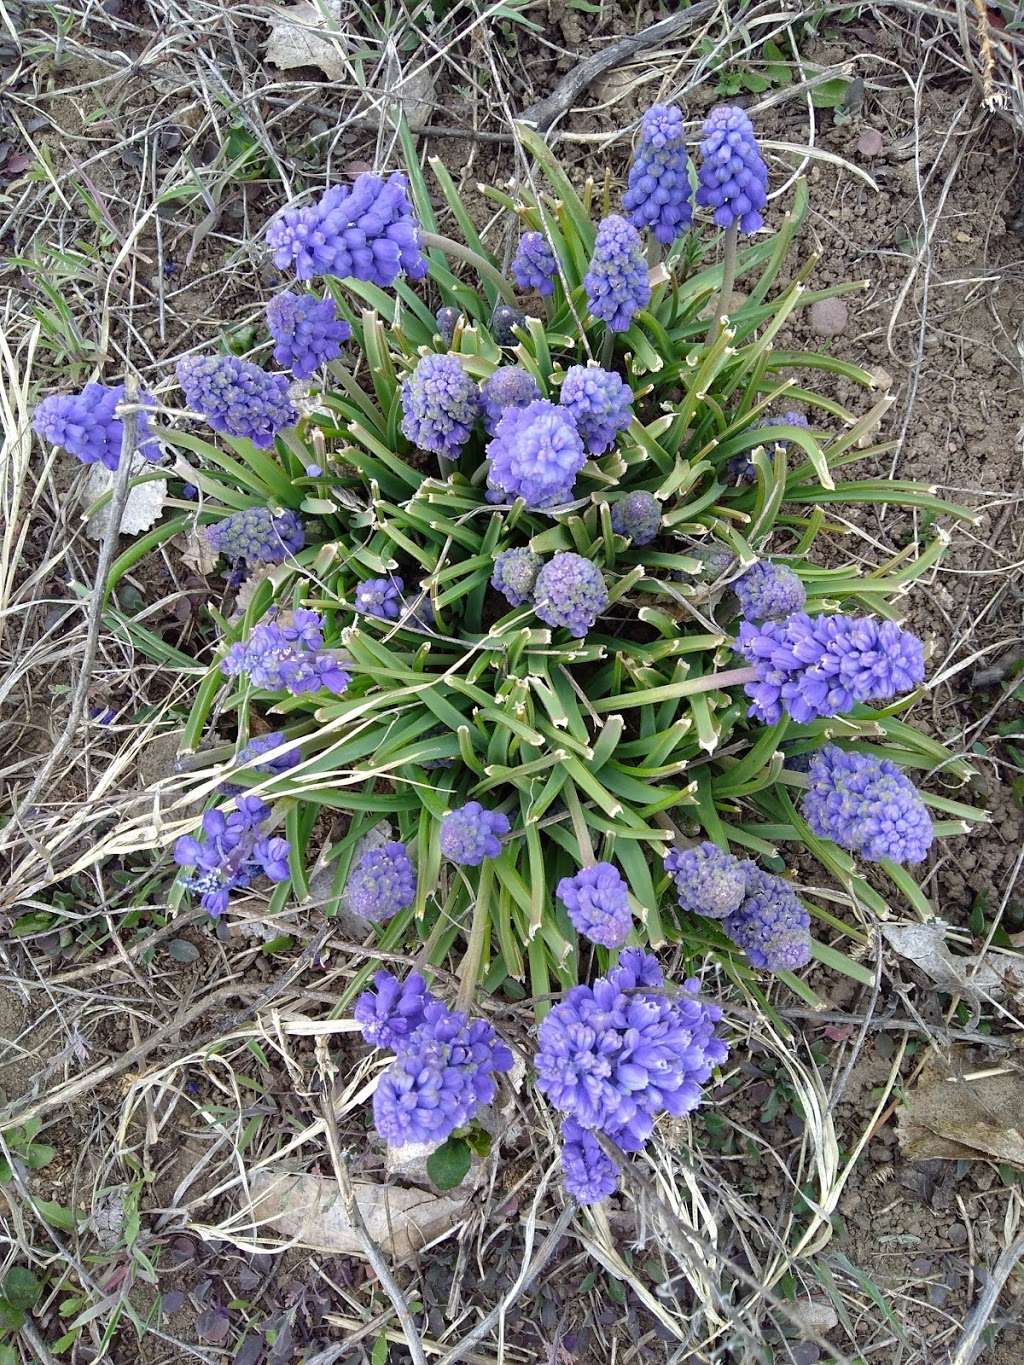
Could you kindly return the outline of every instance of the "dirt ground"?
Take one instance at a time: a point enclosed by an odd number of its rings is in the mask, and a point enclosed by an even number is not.
[[[941,678],[913,719],[974,761],[991,828],[945,845],[921,878],[942,916],[978,951],[977,906],[1019,928],[1023,774],[1013,744],[1024,723],[1013,670],[1023,656],[1024,192],[1019,125],[986,110],[936,34],[864,16],[801,45],[804,60],[861,78],[860,99],[842,116],[787,97],[759,116],[777,186],[801,163],[811,186],[811,211],[800,253],[818,252],[816,284],[866,278],[832,350],[872,370],[895,401],[882,434],[897,444],[885,467],[849,473],[918,479],[983,513],[976,527],[957,526],[942,565],[907,597],[907,623],[931,641],[930,675]],[[372,166],[386,138],[340,121],[350,90],[310,66],[282,74],[263,63],[264,23],[231,5],[176,9],[113,1],[78,8],[59,62],[45,18],[22,18],[25,47],[51,45],[42,77],[1,46],[0,59],[20,100],[2,130],[0,235],[12,346],[45,314],[31,384],[40,392],[128,355],[146,379],[179,353],[249,324],[276,283],[257,240],[285,193],[266,157],[295,191]],[[715,1348],[670,1340],[655,1310],[598,1267],[581,1244],[567,1236],[542,1279],[519,1302],[507,1325],[506,1360],[567,1365],[645,1360],[707,1365],[845,1360],[884,1365],[946,1365],[1002,1251],[1019,1233],[1023,1178],[1012,1166],[977,1160],[907,1160],[898,1142],[896,1103],[913,1084],[923,1054],[908,1052],[835,1210],[828,1249],[795,1269],[779,1292],[818,1311],[815,1330],[782,1329],[758,1343],[756,1312]],[[242,1362],[217,1337],[220,1306],[293,1333],[285,1360],[368,1361],[376,1338],[341,1325],[329,1315],[371,1322],[387,1305],[362,1262],[341,1257],[231,1258],[226,1243],[174,1248],[177,1125],[188,1131],[193,1111],[161,1091],[139,1110],[161,1133],[116,1139],[158,1170],[107,1160],[139,1060],[46,1130],[59,1153],[32,1188],[43,1198],[88,1205],[94,1188],[145,1189],[142,1246],[163,1248],[158,1290],[175,1295],[142,1346],[126,1321],[103,1346],[86,1331],[69,1360]],[[78,876],[68,891],[75,906],[96,905],[120,933],[102,943],[123,1017],[104,1017],[104,983],[68,935],[52,930],[6,945],[0,1004],[0,1088],[9,1104],[90,1063],[110,1064],[231,980],[256,995],[277,972],[255,942],[218,943],[180,927],[173,941],[197,944],[201,959],[137,956],[121,890],[139,873],[125,864],[114,878]],[[489,38],[472,28],[439,61],[431,122],[476,130],[473,138],[421,135],[423,155],[440,155],[466,189],[517,173],[504,115],[542,97],[579,58],[663,16],[646,6],[535,5],[539,33],[495,25]],[[721,1105],[721,1125],[694,1123],[695,1145],[665,1159],[698,1162],[704,1189],[726,1188],[760,1236],[811,1193],[792,1188],[805,1144],[806,1108],[776,1063],[755,1049]],[[559,123],[559,151],[578,180],[591,171],[596,153],[621,177],[638,115],[654,98],[683,99],[694,122],[722,97],[697,70],[700,49],[669,45],[599,79]],[[483,1266],[470,1239],[444,1245],[409,1272],[430,1335],[446,1330],[454,1276],[466,1303],[490,1304],[516,1280],[532,1177],[525,1178],[493,1213],[504,1232]],[[50,657],[39,626],[4,647],[26,758],[4,778],[14,793],[64,723],[74,660]],[[89,577],[94,551],[65,501],[67,470],[43,487],[22,578],[41,613]],[[892,1071],[897,1033],[868,1032],[841,1094],[828,1098],[840,1154],[854,1151]],[[843,980],[817,983],[836,1013],[857,1021],[912,1001],[937,1028],[945,1022],[926,974],[888,960],[877,1000]],[[613,1207],[609,1221],[653,1301],[687,1306],[688,1286],[665,1282],[636,1199]],[[993,1305],[975,1362],[1015,1365],[1024,1357],[1024,1276],[1016,1270]],[[155,1288],[128,1253],[98,1254],[92,1230],[67,1241],[100,1298],[135,1276],[131,1303],[146,1318]],[[101,646],[96,699],[150,704],[160,687],[110,642]],[[849,1026],[803,1021],[793,1045],[832,1084],[851,1060]],[[276,1053],[260,1101],[296,1129],[317,1112]],[[857,516],[857,530],[882,556],[924,529],[892,508]],[[59,175],[78,164],[93,205],[24,176],[22,133]],[[56,813],[83,805],[91,768],[74,762],[48,796]],[[168,1037],[173,1058],[215,1025],[236,1026],[229,1001]],[[253,179],[206,173],[229,142],[235,158],[259,138]],[[167,1082],[193,1103],[218,1101],[216,1078],[182,1069]],[[718,1248],[739,1270],[727,1291],[735,1296],[755,1253],[739,1233]],[[232,117],[209,100],[217,62],[231,66]],[[177,619],[186,651],[191,617],[164,590],[156,620]],[[48,1341],[61,1333],[57,1296],[35,1315]],[[822,346],[805,315],[780,345]],[[63,290],[68,316],[53,324],[45,278]],[[1011,1009],[983,1025],[1020,1043]],[[303,1042],[287,1054],[308,1080],[314,1051]],[[34,1265],[51,1268],[61,1250],[43,1237]],[[66,993],[38,1030],[55,974]],[[170,582],[202,594],[172,557]],[[39,235],[54,251],[26,264]],[[397,1344],[372,1364],[409,1358]],[[144,218],[123,260],[118,248]],[[321,981],[305,999],[323,1005]]]

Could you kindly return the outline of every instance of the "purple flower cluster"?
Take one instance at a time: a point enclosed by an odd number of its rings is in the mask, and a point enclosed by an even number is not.
[[[297,748],[292,748],[280,753],[275,752],[287,743],[288,738],[283,732],[272,732],[252,738],[239,753],[236,762],[236,767],[243,767],[257,757],[266,758],[265,762],[254,765],[252,771],[270,775],[279,775],[297,766],[301,761],[301,751]]]
[[[692,225],[692,193],[689,177],[689,161],[686,149],[683,111],[677,107],[655,104],[647,110],[642,118],[640,139],[629,173],[627,189],[622,202],[628,218],[637,229],[650,228],[656,240],[667,246]]]
[[[544,565],[537,576],[534,592],[534,610],[541,620],[553,627],[564,627],[575,637],[582,638],[608,605],[609,596],[600,569],[589,560],[573,552],[560,552]]]
[[[811,957],[809,917],[790,885],[780,877],[765,872],[748,860],[743,865],[746,881],[746,895],[737,909],[724,920],[723,928],[732,940],[745,951],[753,966],[770,971],[794,970],[805,965]]]
[[[304,281],[319,275],[362,279],[387,289],[402,273],[419,280],[426,272],[427,264],[419,249],[419,227],[407,195],[407,180],[396,172],[385,181],[372,173],[361,174],[351,187],[331,186],[316,204],[284,210],[268,227],[267,241],[277,267],[282,270],[294,264],[297,278]]]
[[[608,948],[619,948],[625,941],[631,929],[631,914],[628,899],[629,888],[615,867],[611,863],[599,862],[592,866],[583,868],[573,876],[562,878],[557,885],[557,896],[565,906],[571,921],[577,931],[592,942]]]
[[[390,1146],[399,1147],[412,1143],[441,1143],[456,1129],[469,1123],[482,1105],[492,1102],[496,1092],[495,1073],[511,1069],[513,1057],[489,1023],[449,1009],[427,990],[422,977],[414,973],[401,986],[389,972],[378,972],[374,978],[376,991],[363,994],[356,1003],[355,1014],[368,1043],[395,1049],[397,1058],[379,1080],[373,1102],[376,1129]]]
[[[294,511],[286,510],[276,515],[265,507],[256,507],[233,513],[217,523],[205,527],[205,536],[210,546],[232,564],[273,564],[280,563],[303,548],[305,543],[303,523]]]
[[[698,175],[697,204],[714,209],[714,220],[719,227],[727,228],[736,222],[743,234],[753,234],[763,226],[762,210],[766,207],[768,174],[750,119],[741,108],[726,105],[715,108],[705,122],[700,146],[701,160]]]
[[[497,858],[501,851],[500,839],[510,832],[510,822],[503,812],[485,809],[478,801],[469,801],[461,807],[448,812],[442,820],[440,839],[441,853],[450,860],[464,866],[479,866],[485,858]]]
[[[611,521],[613,531],[630,539],[635,546],[647,545],[656,538],[661,526],[661,504],[653,494],[645,491],[635,491],[614,503],[611,510]]]
[[[746,893],[746,880],[743,863],[711,842],[706,841],[692,848],[670,851],[665,859],[665,869],[673,876],[679,906],[685,911],[717,919],[724,918],[738,909]]]
[[[745,952],[754,966],[772,971],[800,968],[810,959],[809,917],[789,884],[780,878],[762,871],[753,861],[739,859],[708,841],[696,847],[667,854],[665,868],[674,878],[679,906],[685,911],[720,920],[725,933]]]
[[[386,920],[413,903],[416,894],[417,880],[415,868],[406,845],[396,841],[390,841],[381,848],[367,849],[357,860],[349,874],[344,893],[345,902],[350,910],[366,919],[378,922]]]
[[[290,875],[288,861],[290,846],[287,840],[266,834],[264,827],[271,814],[271,808],[256,797],[243,796],[238,798],[236,810],[226,816],[218,809],[207,811],[202,817],[202,840],[186,835],[176,841],[173,852],[174,860],[180,866],[196,870],[182,880],[185,888],[201,897],[201,906],[214,918],[218,918],[227,908],[231,891],[249,886],[254,877],[262,873],[275,882],[286,881]]]
[[[601,455],[613,445],[617,435],[629,427],[633,411],[633,395],[631,389],[617,374],[596,366],[575,365],[569,368],[563,381],[560,393],[560,403],[571,415],[589,453],[595,455]]]
[[[636,948],[622,952],[618,965],[591,986],[576,986],[550,1011],[540,1026],[536,1059],[537,1086],[560,1111],[586,1132],[600,1131],[626,1151],[640,1151],[652,1132],[656,1117],[663,1112],[680,1117],[694,1110],[701,1101],[701,1086],[727,1055],[727,1047],[714,1033],[722,1011],[696,997],[697,981],[686,981],[681,992],[670,998],[664,991],[664,980],[656,959]],[[611,1192],[610,1172],[573,1127],[566,1136],[570,1145],[567,1178],[582,1194],[600,1198]]]
[[[520,289],[533,290],[545,297],[552,294],[557,273],[557,264],[553,251],[544,236],[539,231],[527,231],[521,237],[511,265],[512,274]]]
[[[565,409],[540,398],[526,406],[506,409],[486,449],[489,464],[487,484],[494,500],[523,498],[529,508],[544,509],[570,500],[576,476],[586,461],[585,447],[574,422]]]
[[[308,379],[321,365],[338,357],[343,343],[351,337],[351,326],[344,320],[338,318],[334,300],[328,297],[321,300],[312,295],[286,291],[271,299],[266,310],[269,329],[276,344],[273,354],[275,362],[291,370],[298,379]]]
[[[593,316],[604,321],[612,332],[621,332],[627,330],[636,312],[647,305],[651,293],[646,262],[640,237],[635,227],[620,215],[611,215],[601,221],[597,230],[594,251],[584,283],[588,305]]]
[[[417,972],[410,973],[402,983],[389,972],[382,969],[373,976],[375,990],[363,992],[354,1005],[354,1018],[360,1025],[363,1038],[369,1045],[399,1051],[411,1034],[422,1024],[426,1005],[437,1000],[427,989],[426,980]]]
[[[421,449],[453,459],[457,458],[480,415],[481,401],[479,390],[456,354],[430,354],[420,359],[412,373],[401,385],[401,400],[403,409],[402,432]]]
[[[563,1119],[562,1130],[563,1147],[562,1154],[563,1178],[566,1192],[581,1205],[596,1204],[617,1190],[619,1173],[615,1163],[604,1151],[593,1132],[584,1128],[572,1117]]]
[[[53,394],[41,400],[33,413],[33,428],[41,438],[66,450],[84,464],[99,463],[112,472],[118,468],[123,440],[123,423],[115,414],[117,408],[124,400],[125,386],[110,387],[97,383],[88,383],[79,394]],[[147,414],[141,411],[137,414],[136,448],[145,458],[153,460],[160,456],[156,441],[151,434]],[[140,394],[141,404],[152,404],[153,400],[149,394]]]
[[[232,355],[186,356],[177,361],[176,374],[189,408],[203,416],[215,431],[237,438],[248,438],[259,448],[270,448],[277,433],[297,424],[298,413],[289,396],[289,381],[286,375],[268,373],[255,365]]]
[[[797,612],[780,622],[770,621],[758,626],[744,620],[739,629],[737,649],[755,669],[756,679],[744,687],[751,702],[750,715],[767,724],[774,724],[786,713],[799,723],[848,712],[858,703],[884,701],[919,684],[924,679],[924,653],[920,639],[891,621],[841,615],[811,617]]]
[[[811,786],[802,801],[802,812],[815,835],[826,838],[869,861],[890,860],[897,863],[917,863],[923,860],[933,841],[934,833],[929,813],[913,783],[893,762],[827,745],[812,757],[808,771]]]
[[[541,392],[534,378],[526,371],[514,365],[499,368],[483,382],[480,389],[485,429],[489,435],[494,435],[502,417],[510,408],[523,408],[541,397]]]
[[[365,580],[357,586],[354,600],[355,608],[358,612],[388,620],[397,620],[402,612],[404,604],[404,580],[397,575],[386,578],[376,578]]]
[[[495,558],[491,584],[496,590],[502,593],[514,608],[532,599],[537,577],[543,562],[541,557],[525,548],[512,548],[501,553]]]
[[[325,689],[339,695],[348,687],[351,677],[334,653],[323,649],[323,621],[317,612],[299,609],[275,620],[264,621],[255,627],[247,639],[233,644],[221,664],[222,671],[229,676],[246,675],[254,687],[275,691],[288,691],[296,695]]]
[[[763,561],[756,564],[730,585],[739,601],[743,618],[753,622],[788,616],[802,610],[806,602],[806,592],[800,578],[787,566]]]

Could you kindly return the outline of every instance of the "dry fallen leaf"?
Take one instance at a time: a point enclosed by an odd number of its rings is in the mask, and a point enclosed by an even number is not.
[[[121,534],[136,534],[150,529],[159,518],[163,510],[167,494],[167,484],[165,479],[155,479],[129,489],[119,528]],[[114,473],[102,465],[95,462],[90,468],[81,504],[88,508],[113,487]],[[110,525],[111,505],[109,501],[87,520],[85,531],[93,540],[100,540],[105,536]],[[153,468],[152,464],[139,454],[133,456],[132,475],[143,473]]]
[[[362,1247],[345,1209],[336,1180],[311,1174],[274,1174],[268,1171],[256,1171],[251,1182],[253,1216],[288,1239],[311,1249],[351,1255],[362,1255]],[[367,1182],[352,1182],[357,1203],[372,1240],[388,1254],[399,1259],[419,1251],[428,1242],[453,1226],[462,1214],[463,1201],[417,1189],[384,1186]]]
[[[917,1085],[898,1115],[898,1137],[902,1151],[909,1159],[989,1159],[1024,1169],[1024,1073],[1012,1065],[1001,1065],[982,1069],[973,1065],[964,1049],[957,1049],[949,1065],[930,1057]]]
[[[340,0],[301,0],[288,8],[270,7],[266,11],[271,32],[266,48],[266,60],[284,71],[306,66],[318,67],[331,81],[351,80],[352,72],[346,53],[346,22],[342,16],[348,7]],[[396,61],[397,77],[391,83],[384,79],[370,94],[375,96],[361,112],[368,117],[380,115],[382,104],[381,97],[389,97],[401,106],[410,128],[414,131],[429,122],[434,103],[435,82],[433,66],[419,66],[404,72]]]
[[[1019,956],[991,949],[980,959],[974,956],[953,957],[944,943],[946,927],[940,920],[923,924],[885,924],[881,926],[882,934],[897,953],[911,961],[925,973],[940,990],[973,998],[1014,996],[1024,990],[1024,962]]]
[[[205,577],[212,573],[218,562],[219,552],[211,546],[208,537],[197,529],[193,529],[183,536],[175,537],[173,543],[180,549],[182,562],[201,576]]]
[[[266,60],[284,71],[303,66],[317,66],[330,80],[343,80],[349,73],[344,48],[342,18],[343,0],[303,0],[288,8],[272,7],[268,11],[271,33],[266,49]]]

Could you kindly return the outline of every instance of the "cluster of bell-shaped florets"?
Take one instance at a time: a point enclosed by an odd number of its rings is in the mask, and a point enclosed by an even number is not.
[[[540,1025],[536,1058],[537,1086],[566,1119],[564,1176],[569,1193],[585,1204],[607,1196],[615,1186],[613,1164],[597,1139],[603,1136],[625,1152],[641,1151],[661,1114],[682,1117],[700,1105],[703,1085],[727,1056],[727,1047],[715,1031],[722,1014],[718,1007],[699,999],[697,980],[686,981],[679,991],[669,994],[657,959],[637,949],[626,949],[616,966],[590,986],[576,986],[549,1012]]]
[[[335,653],[324,648],[323,619],[317,612],[299,609],[262,622],[254,628],[246,639],[233,644],[221,664],[222,671],[229,676],[246,676],[254,687],[274,691],[289,691],[296,695],[323,690],[341,695],[348,686],[351,676]]]
[[[283,881],[289,878],[289,841],[270,834],[271,808],[255,796],[239,796],[235,810],[226,815],[219,809],[207,811],[202,818],[201,837],[183,836],[175,842],[173,857],[178,866],[191,870],[183,880],[183,886],[200,897],[201,906],[215,919],[227,910],[231,891],[249,886],[254,878],[261,873],[274,881]]]
[[[808,915],[790,884],[781,878],[764,872],[751,860],[741,860],[708,841],[694,847],[669,852],[664,865],[674,880],[680,909],[719,920],[726,934],[745,951],[753,966],[770,971],[791,970],[806,964],[812,955]]]
[[[524,547],[500,552],[495,559],[491,583],[514,607],[529,603],[538,617],[550,626],[563,628],[577,638],[584,637],[608,606],[609,594],[601,570],[590,560],[574,552],[558,552],[548,562]]]
[[[407,846],[398,841],[388,841],[381,846],[365,848],[356,859],[349,873],[344,892],[344,902],[351,911],[369,920],[380,922],[385,921],[412,904],[415,899],[417,884],[416,868]]]
[[[125,385],[111,387],[96,383],[88,383],[79,394],[53,394],[41,400],[33,414],[33,428],[40,437],[66,450],[84,464],[98,463],[112,471],[118,468],[124,439],[123,420],[117,415],[125,396]],[[147,459],[157,459],[159,450],[150,429],[148,416],[144,408],[153,402],[151,396],[144,394],[139,397],[143,408],[137,414],[135,449]]]
[[[785,713],[799,723],[850,712],[859,703],[885,701],[918,685],[924,679],[924,651],[920,639],[891,620],[835,614],[812,617],[799,611],[779,620],[741,622],[736,647],[752,667],[754,676],[744,687],[751,702],[750,715],[767,724],[775,724]]]
[[[448,1008],[428,990],[421,974],[413,972],[402,982],[384,970],[374,976],[374,989],[360,996],[353,1011],[368,1044],[393,1049],[396,1059],[379,1080],[373,1097],[374,1126],[390,1147],[442,1143],[457,1129],[469,1124],[482,1106],[490,1103],[496,1095],[495,1075],[511,1069],[512,1054],[487,1021]]]

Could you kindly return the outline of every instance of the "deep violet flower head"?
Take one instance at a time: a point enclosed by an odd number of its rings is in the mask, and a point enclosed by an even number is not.
[[[497,344],[502,347],[512,347],[516,342],[515,329],[525,327],[527,322],[527,317],[526,313],[507,304],[501,303],[495,308],[491,318],[490,326],[493,337]]]
[[[241,767],[251,763],[256,757],[265,760],[253,766],[251,771],[269,775],[279,775],[292,769],[301,762],[302,756],[298,746],[279,753],[279,749],[288,742],[288,737],[282,732],[272,732],[252,738],[237,755],[236,766]]]
[[[467,866],[479,866],[485,858],[496,858],[501,852],[500,839],[510,832],[510,821],[504,813],[486,809],[478,801],[469,801],[461,807],[448,812],[441,821],[440,846],[442,854],[451,861]]]
[[[785,712],[799,723],[848,712],[858,703],[884,701],[919,684],[924,679],[924,655],[921,640],[892,621],[842,615],[810,617],[805,613],[796,613],[782,621],[771,621],[758,625],[745,621],[740,624],[737,649],[755,669],[756,679],[744,687],[752,703],[749,714],[766,724],[776,723]]]
[[[551,627],[564,627],[575,637],[582,638],[608,605],[609,596],[600,570],[589,560],[573,552],[560,552],[552,557],[538,573],[534,591],[534,612]]]
[[[629,221],[638,229],[649,228],[658,242],[668,246],[690,226],[692,219],[692,191],[689,178],[689,161],[686,149],[683,112],[679,107],[656,104],[650,107],[643,116],[639,143],[629,172],[627,189],[622,202]]]
[[[502,552],[495,558],[491,584],[497,591],[501,592],[514,608],[532,599],[538,573],[543,563],[542,558],[526,548],[515,548]]]
[[[661,526],[661,504],[652,493],[643,490],[630,493],[613,504],[611,511],[611,520],[613,531],[630,539],[634,545],[641,546],[648,544],[656,538]]]
[[[594,251],[584,283],[588,305],[593,316],[605,321],[611,331],[620,332],[627,330],[635,313],[646,306],[651,295],[647,266],[639,233],[626,219],[618,215],[611,215],[601,221],[597,230]]]
[[[696,198],[698,204],[713,209],[714,222],[722,229],[736,223],[743,234],[753,234],[763,226],[762,212],[767,202],[766,194],[768,174],[750,119],[741,108],[724,105],[714,109],[704,124],[700,148],[701,158],[698,173],[699,186]]]
[[[726,468],[727,476],[739,482],[756,482],[756,468],[748,452],[744,452],[729,459]],[[764,427],[784,426],[794,426],[802,428],[809,428],[809,421],[801,412],[790,411],[779,416],[766,420],[760,424]],[[784,440],[773,443],[778,445],[787,450],[791,442]]]
[[[123,439],[123,422],[115,415],[117,407],[124,401],[125,385],[111,387],[96,383],[88,383],[79,394],[53,394],[41,400],[33,412],[33,428],[41,438],[63,448],[84,464],[99,463],[114,472],[119,464]],[[147,414],[141,410],[137,415],[136,450],[152,461],[160,456],[157,443],[151,432]],[[142,393],[139,403],[152,404],[152,396]]]
[[[446,344],[450,345],[453,339],[455,328],[462,314],[459,308],[449,305],[444,305],[435,312],[435,321],[438,334]]]
[[[356,1001],[353,1012],[355,1020],[360,1024],[363,1038],[371,1046],[400,1051],[410,1036],[423,1022],[425,1009],[428,1004],[440,1002],[428,990],[424,977],[417,972],[411,972],[402,983],[390,972],[382,970],[373,975],[374,989],[362,993]]]
[[[583,1128],[572,1117],[563,1120],[562,1129],[563,1148],[562,1153],[563,1180],[567,1193],[583,1206],[596,1203],[614,1193],[618,1185],[619,1173],[614,1161],[604,1152],[593,1132]]]
[[[468,439],[481,413],[481,399],[476,384],[466,371],[457,355],[445,353],[428,355],[420,359],[411,375],[402,382],[401,399],[403,409],[402,430],[406,437],[423,450],[455,459]]]
[[[402,613],[404,602],[404,580],[397,575],[386,578],[376,578],[365,580],[357,586],[354,601],[355,608],[358,612],[388,620],[397,620]]]
[[[619,948],[630,934],[631,916],[628,898],[628,886],[614,866],[606,862],[599,862],[592,866],[583,868],[573,876],[561,878],[557,887],[557,896],[565,906],[571,921],[577,931],[592,942],[608,948]]]
[[[286,291],[271,298],[266,310],[269,329],[275,342],[274,359],[278,364],[290,370],[299,379],[309,378],[321,365],[338,357],[343,343],[351,337],[351,326],[343,319],[338,318],[334,300],[330,297],[320,299],[312,295]]]
[[[553,251],[544,236],[539,231],[527,231],[521,237],[511,265],[512,276],[521,290],[534,290],[542,296],[550,296],[554,291],[554,283],[557,273],[557,264]]]
[[[732,940],[745,951],[753,966],[770,971],[794,970],[807,964],[811,955],[809,917],[789,883],[777,876],[765,872],[750,860],[742,863],[746,882],[746,895],[737,909],[724,920],[723,928]]]
[[[447,1010],[440,1001],[430,1000],[424,1005],[422,1022],[401,1044],[395,1061],[379,1080],[372,1102],[376,1129],[389,1145],[398,1147],[413,1143],[441,1143],[456,1129],[469,1123],[482,1105],[492,1102],[496,1093],[494,1073],[510,1070],[513,1056],[486,1020],[468,1018],[465,1013]]]
[[[665,867],[674,880],[679,906],[685,911],[717,919],[721,919],[737,910],[746,895],[745,865],[732,855],[708,840],[692,848],[670,851],[665,859]]]
[[[201,837],[183,836],[176,841],[173,852],[175,862],[181,867],[195,870],[182,879],[186,889],[200,896],[201,906],[216,919],[227,909],[231,891],[249,886],[254,878],[261,873],[276,881],[286,881],[290,874],[288,864],[290,846],[287,840],[268,836],[265,827],[271,815],[271,808],[256,797],[242,796],[237,799],[237,809],[226,816],[220,809],[209,810],[202,817]]]
[[[526,406],[507,409],[486,448],[489,465],[487,480],[490,501],[513,500],[521,496],[528,506],[535,509],[551,507],[570,500],[576,477],[586,460],[584,444],[569,413],[563,408],[540,398]]]
[[[787,616],[802,610],[806,602],[806,592],[803,584],[794,571],[787,566],[763,561],[754,565],[730,585],[739,601],[743,618],[753,622]]]
[[[501,418],[509,408],[522,408],[541,398],[541,392],[534,378],[527,371],[515,366],[498,367],[482,384],[480,391],[482,399],[485,430],[493,436]]]
[[[284,209],[268,227],[267,242],[277,267],[282,270],[293,265],[300,281],[324,275],[365,280],[387,289],[402,273],[419,280],[428,268],[419,246],[419,227],[407,195],[407,180],[397,172],[384,179],[370,173],[361,174],[351,186],[331,186],[318,201],[305,207]]]
[[[540,1024],[535,1062],[538,1087],[556,1108],[587,1130],[601,1130],[626,1151],[640,1150],[652,1132],[655,1119],[663,1111],[679,1118],[698,1107],[702,1085],[727,1055],[727,1047],[714,1033],[722,1011],[698,998],[696,980],[686,981],[681,991],[669,998],[656,959],[638,949],[623,950],[618,965],[591,986],[576,986],[554,1007]]]
[[[176,364],[176,374],[189,408],[204,417],[214,431],[238,438],[248,438],[259,448],[270,448],[277,433],[295,425],[298,420],[298,413],[289,396],[289,381],[287,375],[268,373],[256,365],[232,355],[184,356]]]
[[[323,620],[316,612],[298,609],[275,620],[265,620],[255,627],[246,640],[234,643],[220,665],[226,676],[247,676],[254,687],[274,691],[288,691],[296,695],[325,689],[339,695],[344,693],[352,677],[334,653],[323,649]]]
[[[415,868],[406,846],[398,841],[390,841],[380,848],[371,848],[363,852],[350,871],[344,893],[345,903],[350,910],[366,919],[378,922],[386,920],[413,903],[416,894],[417,880]]]
[[[595,455],[603,454],[613,445],[617,435],[628,428],[632,419],[633,405],[633,392],[619,375],[597,366],[576,365],[569,368],[562,383],[559,399],[561,406],[570,413],[589,453]]]
[[[277,514],[265,507],[255,507],[233,513],[222,520],[204,528],[204,534],[210,546],[232,564],[273,564],[280,563],[303,548],[305,541],[303,524],[297,514],[289,509]]]
[[[802,802],[802,813],[816,836],[827,838],[868,861],[887,859],[897,863],[917,863],[923,860],[935,837],[930,816],[914,784],[893,762],[827,745],[812,756],[808,771],[811,785]]]

